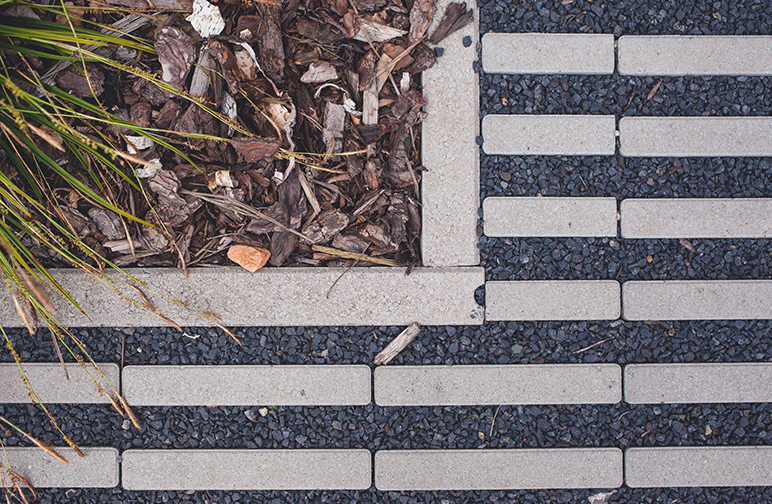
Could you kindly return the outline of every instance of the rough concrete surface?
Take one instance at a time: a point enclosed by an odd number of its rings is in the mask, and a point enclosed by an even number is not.
[[[518,74],[613,74],[615,65],[614,40],[613,34],[559,34],[537,33],[486,33],[482,39],[482,65],[485,73]]]
[[[625,451],[625,484],[633,488],[670,487],[711,487],[734,486],[772,486],[772,446],[725,446],[723,447],[689,447],[631,448]]]
[[[711,363],[677,364],[636,364],[624,366],[624,395],[626,403],[635,404],[658,403],[749,403],[772,402],[772,363],[759,362],[755,363]]]
[[[621,400],[621,368],[616,364],[586,364],[522,365],[509,365],[414,366],[387,366],[376,368],[374,376],[374,395],[376,404],[383,406],[431,406],[521,404],[582,404],[615,403]]]
[[[105,392],[120,391],[119,367],[112,363],[97,363],[99,370],[95,369],[93,365],[87,364],[85,369],[76,363],[67,363],[66,367],[69,381],[61,363],[31,363],[23,362],[23,370],[35,393],[44,404],[53,403],[109,403],[108,399],[98,391],[96,384],[100,385]],[[0,368],[0,403],[30,403],[32,400],[25,385],[22,381],[22,375],[15,363],[1,363]]]
[[[347,271],[343,268],[264,268],[254,273],[238,268],[208,268],[190,269],[188,278],[179,269],[126,269],[138,280],[147,284],[143,290],[159,312],[183,326],[214,325],[214,320],[205,318],[153,293],[160,292],[201,313],[213,313],[225,326],[406,325],[415,322],[425,325],[480,325],[483,319],[483,310],[474,300],[474,290],[485,282],[483,268],[417,268],[409,275],[405,275],[405,268],[363,267]],[[121,296],[77,270],[55,269],[51,273],[89,314],[90,320],[58,296],[52,299],[62,324],[71,327],[108,326],[112,327],[159,326],[170,324],[138,305],[127,303],[126,298],[140,300],[134,289],[118,286]],[[0,325],[19,328],[22,324],[5,291],[0,293]]]
[[[476,142],[479,131],[479,76],[472,66],[477,57],[478,27],[479,16],[476,2],[468,2],[467,7],[473,10],[475,21],[441,41],[443,53],[435,65],[422,74],[423,94],[427,101],[425,108],[427,115],[422,125],[422,162],[427,169],[422,178],[422,230],[421,243],[423,264],[430,267],[453,266],[471,266],[479,264],[479,252],[477,248],[477,226],[479,202],[479,148]],[[443,13],[452,0],[438,0],[437,13]],[[437,15],[428,33],[432,32],[442,17]]]
[[[375,487],[382,491],[415,490],[451,490],[577,488],[616,488],[622,484],[622,452],[617,448],[577,449],[416,450],[408,451],[378,451],[375,455]]]
[[[364,365],[310,365],[242,366],[229,365],[225,366],[128,366],[123,369],[123,395],[130,405],[141,406],[264,405],[269,406],[289,405],[298,406],[345,405],[360,405],[369,404],[371,399],[371,369]]]
[[[615,198],[597,197],[574,198],[570,197],[488,197],[483,202],[484,228],[486,236],[497,237],[615,237],[617,233],[617,204]]]
[[[622,290],[623,318],[627,320],[708,320],[765,319],[772,318],[772,280],[728,280],[674,281],[631,281],[623,283]]]
[[[611,280],[571,280],[567,281],[486,281],[486,320],[503,320],[613,320],[618,318],[620,313],[620,287],[618,282]]]
[[[62,488],[111,488],[119,485],[119,458],[118,451],[114,448],[95,448],[79,447],[86,457],[79,457],[70,447],[56,447],[56,451],[68,461],[68,465],[61,463],[50,456],[37,447],[4,447],[3,465],[6,465],[5,454],[7,454],[14,471],[24,478],[35,488],[57,487]],[[4,478],[0,478],[0,487],[2,487]]]
[[[128,490],[303,490],[352,490],[369,488],[371,484],[371,453],[366,450],[280,450],[267,449],[263,450],[128,450],[122,453],[122,486]]]
[[[624,117],[619,121],[620,143],[620,155],[628,157],[755,157],[772,155],[772,117]]]
[[[482,119],[483,149],[487,155],[562,155],[571,156],[594,155],[614,155],[616,147],[615,135],[616,127],[616,120],[614,116],[593,115],[487,115]]]
[[[766,238],[772,236],[772,199],[763,198],[711,199],[682,198],[676,199],[658,199],[627,199],[622,201],[620,205],[622,237],[631,239],[648,238]]]
[[[772,75],[772,36],[705,36],[657,35],[655,36],[621,36],[618,41],[618,70],[621,75],[685,76],[692,75]]]

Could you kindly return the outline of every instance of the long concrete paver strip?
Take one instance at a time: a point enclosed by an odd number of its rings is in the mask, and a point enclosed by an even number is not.
[[[622,284],[623,318],[627,320],[704,320],[767,319],[772,318],[772,280],[724,280],[674,281],[629,281]]]
[[[12,469],[25,479],[35,488],[109,488],[116,487],[119,483],[119,454],[115,448],[103,447],[90,448],[86,447],[79,447],[85,456],[80,458],[70,447],[56,447],[56,451],[70,463],[65,464],[56,460],[37,447],[5,447],[3,451],[3,465],[6,465],[5,454],[7,454]],[[0,487],[3,487],[3,480],[8,478],[0,478]]]
[[[379,451],[375,453],[375,487],[382,491],[531,489],[586,488],[616,488],[622,484],[622,451],[616,448],[590,448],[584,449],[555,449],[441,450]]]
[[[673,487],[772,486],[772,446],[712,446],[710,447],[673,447],[631,448],[625,451],[625,484],[632,488]]]
[[[127,490],[351,490],[366,489],[371,486],[372,472],[372,458],[369,451],[362,449],[337,450],[333,449],[297,450],[128,450],[122,453],[122,487]]]
[[[618,41],[618,71],[622,75],[683,76],[698,75],[772,75],[772,36],[702,36],[658,35],[656,36],[621,36]]]
[[[130,405],[141,406],[263,405],[274,406],[282,405],[305,406],[338,405],[365,405],[371,402],[371,371],[367,365],[284,365],[268,366],[236,365],[214,366],[128,366],[123,369],[123,395]]]
[[[764,198],[677,199],[658,199],[627,199],[622,201],[620,205],[622,237],[631,239],[656,238],[764,238],[772,236],[772,199]]]
[[[486,281],[486,319],[491,321],[544,320],[614,320],[620,316],[620,284],[613,280],[570,280],[568,281]]]
[[[483,201],[484,231],[488,237],[612,237],[617,236],[617,204],[615,198],[595,197],[578,198],[568,197],[488,197]]]
[[[476,45],[479,38],[477,2],[467,2],[466,7],[474,11],[474,21],[442,41],[443,54],[432,68],[422,74],[423,94],[427,101],[425,108],[427,115],[422,125],[422,161],[427,170],[423,172],[421,184],[422,202],[422,226],[421,243],[423,264],[430,267],[479,265],[479,256],[477,230],[480,174],[479,161],[479,147],[476,142],[479,134],[479,76],[473,65],[477,57]],[[443,13],[452,0],[438,0],[437,13]],[[436,15],[429,33],[433,32],[442,16]]]
[[[120,391],[119,367],[114,363],[97,363],[104,376],[90,364],[86,364],[86,370],[78,363],[66,363],[67,376],[61,363],[24,363],[22,367],[29,382],[38,398],[44,403],[79,403],[84,404],[109,403],[109,399],[97,389],[97,384],[107,393]],[[32,400],[24,383],[20,371],[15,363],[1,363],[0,368],[0,403],[30,403]]]
[[[487,73],[514,74],[585,74],[608,75],[613,74],[615,65],[614,36],[610,34],[596,34],[486,33],[482,39],[482,68]]]
[[[626,402],[632,404],[673,403],[743,403],[772,402],[772,363],[712,363],[678,364],[635,364],[624,366],[624,397]]]
[[[616,364],[556,364],[552,365],[470,365],[448,366],[388,366],[376,368],[374,376],[374,395],[376,404],[380,406],[442,406],[465,405],[528,404],[613,404],[621,401],[621,368]]]
[[[483,149],[487,155],[614,155],[616,146],[615,136],[616,120],[614,116],[595,115],[487,115],[482,119]]]
[[[624,117],[619,121],[620,143],[620,155],[628,157],[755,157],[772,155],[772,117]]]
[[[187,278],[181,269],[129,269],[130,274],[148,285],[141,287],[159,313],[184,326],[214,325],[215,320],[205,319],[174,302],[151,293],[160,292],[194,310],[219,316],[218,322],[226,326],[277,326],[408,325],[415,322],[425,325],[480,325],[483,320],[483,310],[474,300],[474,290],[484,283],[484,269],[477,267],[442,268],[417,268],[407,275],[405,268],[365,267],[348,270],[341,268],[264,268],[254,273],[238,268],[207,268],[191,269]],[[126,298],[142,301],[133,289],[119,285],[120,295],[76,270],[54,269],[51,273],[81,306],[87,307],[89,319],[60,297],[53,298],[52,303],[59,313],[59,321],[67,327],[150,327],[170,324],[142,307],[127,302]],[[6,291],[0,289],[0,324],[6,327],[24,327]],[[118,279],[121,274],[110,272]]]

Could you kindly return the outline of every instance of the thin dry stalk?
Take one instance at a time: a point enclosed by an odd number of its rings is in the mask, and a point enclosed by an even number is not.
[[[355,259],[380,265],[395,267],[399,265],[393,260],[373,257],[353,252],[349,252],[330,247],[318,245],[313,245],[311,250],[347,259]]]
[[[121,395],[117,395],[119,401],[124,410],[127,414],[133,426],[138,429],[141,429],[141,426],[138,421],[136,417],[126,401]]]
[[[414,322],[388,344],[386,348],[376,355],[373,361],[375,365],[383,365],[387,364],[403,350],[421,331],[421,327],[418,323]]]

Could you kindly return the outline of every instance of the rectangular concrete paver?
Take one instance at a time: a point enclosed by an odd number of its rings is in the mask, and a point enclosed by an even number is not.
[[[625,453],[625,484],[633,488],[670,487],[716,487],[739,486],[772,486],[772,446],[730,446],[714,447],[703,447],[629,448]]]
[[[615,62],[614,45],[614,36],[610,34],[598,34],[488,33],[482,37],[482,69],[487,73],[518,74],[613,74]]]
[[[758,363],[639,364],[627,365],[624,371],[624,393],[625,401],[632,404],[671,403],[741,403],[772,402],[772,363]]]
[[[487,236],[494,237],[605,237],[617,235],[617,206],[615,198],[591,197],[583,198],[561,197],[490,197],[483,200],[484,231]]]
[[[504,320],[614,320],[620,316],[620,287],[618,282],[613,280],[570,280],[568,281],[494,281],[486,282],[486,319],[491,321]]]
[[[477,2],[467,2],[465,6],[474,12],[474,21],[442,41],[443,54],[433,67],[422,73],[423,94],[427,101],[424,110],[428,113],[422,125],[422,163],[428,169],[422,173],[421,189],[422,215],[421,247],[423,264],[430,267],[479,265],[477,228],[479,201],[479,147],[476,142],[479,134],[479,76],[473,65],[477,58],[476,46],[479,36]],[[438,0],[437,14],[428,32],[432,34],[449,4],[455,0]]]
[[[97,390],[96,382],[107,393],[120,391],[119,368],[115,363],[97,363],[104,376],[89,363],[85,369],[76,363],[66,363],[68,380],[61,363],[29,363],[23,362],[23,369],[37,397],[44,403],[109,403],[108,399]],[[16,363],[1,363],[0,368],[0,403],[28,403],[32,402]]]
[[[765,319],[772,318],[772,280],[729,280],[677,281],[627,281],[622,285],[623,317],[627,320],[721,320],[744,319]]]
[[[616,364],[556,364],[552,365],[470,365],[448,366],[388,366],[376,368],[374,378],[374,393],[376,405],[384,406],[429,406],[519,404],[612,404],[621,401],[621,368]]]
[[[347,490],[368,489],[371,484],[371,453],[362,449],[339,450],[329,449],[305,450],[301,449],[287,450],[128,450],[122,453],[122,487],[128,490]]]
[[[620,141],[620,155],[628,157],[755,157],[772,155],[772,117],[625,117],[619,121]]]
[[[442,268],[417,268],[407,275],[404,268],[375,267],[337,268],[264,268],[254,273],[236,267],[191,269],[187,278],[182,270],[165,268],[133,268],[127,270],[141,282],[147,282],[142,288],[158,312],[184,326],[212,326],[216,321],[226,326],[283,326],[408,325],[415,322],[425,325],[480,325],[483,319],[483,310],[474,300],[474,292],[484,281],[484,269],[477,267]],[[128,303],[125,298],[140,300],[135,290],[119,285],[121,296],[77,270],[54,269],[49,270],[73,298],[88,310],[89,318],[80,313],[58,295],[51,300],[62,324],[69,327],[142,327],[170,325],[141,307]],[[7,327],[24,327],[5,289],[0,289],[0,325]],[[201,313],[212,313],[221,319],[207,319],[153,293],[160,292]],[[120,279],[121,274],[108,272]],[[475,226],[478,217],[475,206]]]
[[[369,404],[371,400],[371,369],[365,365],[280,365],[274,366],[226,365],[222,366],[126,366],[123,371],[123,388],[124,396],[131,406],[256,405],[285,405],[310,406],[333,405],[360,405]]]
[[[12,469],[25,479],[35,488],[109,488],[116,487],[119,483],[119,454],[115,448],[102,447],[90,448],[80,446],[85,457],[79,457],[70,447],[56,447],[56,451],[68,461],[67,465],[57,461],[37,447],[6,447],[2,456],[2,464],[6,466],[5,452],[8,455]],[[3,478],[0,478],[0,487],[3,487]]]
[[[482,119],[483,149],[487,155],[613,155],[615,151],[615,139],[616,121],[614,116],[590,115],[487,115]]]
[[[375,487],[382,491],[463,490],[589,488],[616,488],[622,484],[622,451],[616,448],[590,448],[581,449],[416,450],[406,451],[378,451],[375,455]]]
[[[620,203],[621,223],[621,233],[623,238],[763,238],[772,236],[772,199],[762,198],[728,199],[693,199],[689,198],[669,199],[626,199]]]
[[[618,70],[621,75],[679,76],[686,75],[772,75],[772,36],[682,36],[662,35],[660,36],[621,36],[618,41]]]

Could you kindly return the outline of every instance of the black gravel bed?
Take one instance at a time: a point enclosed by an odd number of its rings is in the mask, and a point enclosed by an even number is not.
[[[620,156],[488,156],[481,152],[481,198],[496,196],[602,196],[620,199],[635,198],[749,198],[772,197],[772,172],[769,158],[624,158]]]
[[[630,280],[698,280],[765,279],[770,278],[772,262],[772,239],[702,239],[680,240],[675,239],[635,240],[612,238],[489,238],[484,236],[480,238],[481,263],[486,268],[486,280],[551,280],[616,279],[623,282]]]
[[[547,0],[508,2],[504,0],[479,0],[480,18],[480,33],[495,32],[605,33],[612,33],[617,36],[626,35],[684,34],[691,35],[769,35],[772,31],[772,7],[767,0],[714,1],[696,0],[686,2],[670,0],[632,0],[620,1],[598,0],[594,1],[584,0],[569,1]]]
[[[483,326],[425,326],[415,340],[392,361],[391,365],[590,363],[605,362],[620,364],[658,362],[764,362],[772,360],[772,320],[722,321],[678,321],[634,322],[619,320],[611,321],[486,322]],[[243,348],[218,330],[207,328],[186,328],[184,333],[200,335],[193,341],[172,328],[136,329],[125,341],[124,365],[185,364],[219,365],[228,364],[371,364],[373,358],[403,327],[382,328],[364,327],[331,329],[311,327],[307,328],[281,328],[277,337],[274,328],[235,330],[242,338]],[[77,332],[97,362],[121,362],[121,329],[82,329]],[[33,338],[16,332],[9,335],[24,362],[58,362],[50,337],[42,330]],[[11,362],[9,352],[1,352],[0,361]],[[328,338],[334,332],[338,336],[334,346]],[[586,348],[601,341],[605,341],[591,348]],[[310,351],[307,341],[312,340]],[[320,357],[327,350],[327,357]]]
[[[372,488],[366,491],[334,491],[290,492],[198,491],[194,492],[160,491],[135,492],[116,489],[82,489],[60,490],[40,489],[37,502],[41,504],[66,503],[76,502],[85,504],[96,503],[138,503],[143,504],[175,502],[189,502],[205,504],[257,503],[278,504],[338,503],[343,504],[366,503],[421,504],[510,503],[551,503],[566,504],[574,502],[587,503],[590,496],[609,489],[490,491],[461,492],[457,491],[412,492],[381,492]],[[639,489],[622,487],[611,498],[610,503],[631,504],[666,503],[671,504],[712,504],[736,502],[746,504],[765,504],[772,501],[772,489],[768,487]]]
[[[381,407],[376,405],[335,407],[144,407],[133,408],[143,429],[137,430],[108,408],[100,405],[49,405],[49,410],[65,433],[81,446],[112,446],[121,451],[129,449],[347,449],[362,448],[370,450],[565,448],[580,447],[702,446],[772,445],[772,404],[636,405],[619,403],[614,405],[431,407]],[[38,438],[62,447],[63,442],[52,430],[42,409],[25,405],[0,405],[1,415]],[[6,446],[31,446],[30,442],[11,432],[4,440]]]
[[[615,74],[606,76],[572,75],[500,75],[483,73],[480,78],[481,98],[481,115],[492,114],[579,114],[614,115],[618,118],[625,116],[768,116],[772,110],[772,78],[743,76],[679,77],[634,77]]]

